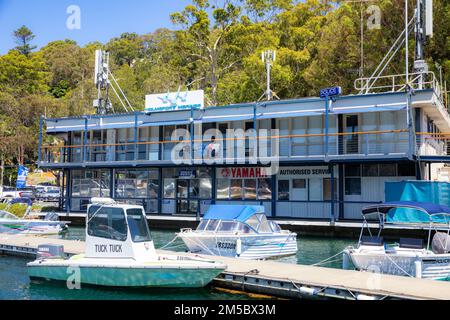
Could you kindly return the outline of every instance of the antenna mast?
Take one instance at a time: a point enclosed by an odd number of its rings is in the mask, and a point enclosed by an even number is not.
[[[126,112],[129,112],[129,110],[134,111],[134,109],[112,73],[109,68],[109,61],[110,57],[109,52],[100,50],[95,50],[95,65],[94,82],[98,91],[98,97],[93,101],[93,105],[96,109],[98,114],[105,114],[111,112],[115,112],[111,102],[109,99],[109,89],[111,88]],[[109,79],[110,75],[113,81],[112,83]],[[115,84],[116,88],[111,84]]]
[[[275,92],[272,91],[270,86],[271,78],[271,67],[273,63],[276,59],[276,52],[273,50],[269,50],[262,52],[261,58],[263,62],[264,64],[265,62],[266,74],[266,90],[264,94],[260,97],[258,101],[260,101],[265,95],[268,101],[273,100],[274,97],[278,99],[279,99]]]

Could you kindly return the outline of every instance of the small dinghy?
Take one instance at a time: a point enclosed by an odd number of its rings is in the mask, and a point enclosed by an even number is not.
[[[357,248],[349,247],[343,251],[343,268],[347,270],[350,261],[357,270],[376,272],[379,273],[437,280],[450,280],[450,207],[429,203],[422,203],[407,201],[400,201],[373,205],[363,208],[362,212],[364,220]],[[425,245],[422,239],[401,238],[398,244],[387,245],[381,235],[385,224],[400,225],[404,228],[408,226],[428,230],[428,241]],[[378,232],[375,234],[370,231],[368,218],[376,217],[379,223]],[[364,233],[365,228],[368,232]]]
[[[59,216],[49,213],[43,220],[35,219],[22,219],[7,211],[0,210],[0,233],[14,234],[29,235],[55,235],[64,232],[67,228],[67,224],[71,222],[59,221]]]
[[[297,234],[286,230],[281,230],[280,226],[273,221],[267,220],[263,206],[243,205],[211,205],[209,209],[205,214],[196,230],[188,229],[182,229],[177,235],[183,240],[185,244],[191,252],[196,253],[233,257],[245,259],[261,259],[282,257],[296,254],[298,250],[296,238]]]
[[[36,260],[27,264],[30,278],[38,278],[65,281],[71,276],[71,272],[79,270],[80,284],[120,287],[202,287],[206,285],[227,267],[223,264],[204,259],[173,255],[161,255],[156,253],[142,206],[119,204],[110,199],[93,199],[91,205],[89,205],[86,220],[86,231],[85,254],[74,256],[68,259],[62,258],[63,254],[50,255],[51,248],[43,248],[44,254]]]

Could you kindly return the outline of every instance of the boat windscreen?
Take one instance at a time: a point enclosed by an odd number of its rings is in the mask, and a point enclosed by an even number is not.
[[[144,242],[152,240],[146,219],[141,209],[135,208],[137,209],[127,209],[127,221],[129,226],[131,237],[133,242]]]
[[[88,224],[87,229],[88,235],[92,236],[120,241],[125,241],[127,238],[127,225],[124,212],[122,208],[112,207],[108,207],[97,205],[91,205],[88,211]]]
[[[237,227],[236,222],[232,221],[221,221],[219,227],[218,226],[217,232],[233,232],[236,228]]]
[[[210,221],[208,220],[202,220],[199,224],[196,230],[201,231],[203,231],[208,223]]]

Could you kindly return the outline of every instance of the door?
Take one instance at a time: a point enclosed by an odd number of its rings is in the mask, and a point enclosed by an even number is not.
[[[177,193],[177,208],[176,213],[181,214],[197,215],[198,204],[198,200],[192,198],[196,198],[198,193],[198,179],[177,179],[176,187]]]

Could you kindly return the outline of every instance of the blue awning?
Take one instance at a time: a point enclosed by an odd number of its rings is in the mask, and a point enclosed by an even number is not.
[[[386,216],[386,222],[395,223],[446,223],[446,224],[450,222],[450,207],[443,205],[426,202],[402,201],[398,201],[394,202],[389,202],[370,206],[363,208],[362,213],[363,215],[378,214],[382,214]]]
[[[230,221],[234,220],[242,222],[245,222],[248,218],[257,213],[261,213],[264,214],[264,206],[248,205],[211,205],[208,210],[204,215],[203,219],[208,220],[226,220]]]

